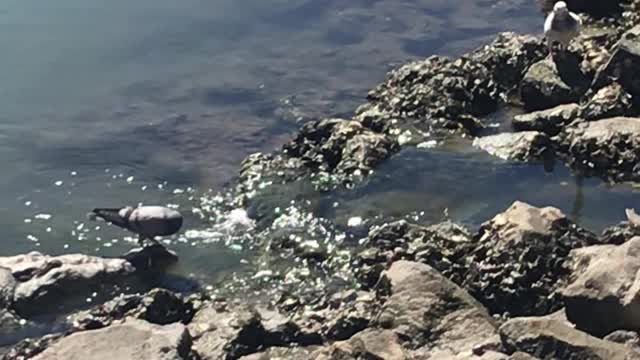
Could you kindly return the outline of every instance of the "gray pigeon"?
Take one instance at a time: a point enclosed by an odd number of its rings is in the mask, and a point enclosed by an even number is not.
[[[563,1],[558,1],[554,6],[553,10],[547,17],[544,26],[544,31],[550,56],[552,52],[552,46],[554,42],[558,42],[561,46],[562,50],[566,49],[569,45],[572,39],[576,37],[580,32],[582,24],[582,21],[579,16],[572,12],[567,8],[567,4]]]
[[[135,233],[139,235],[139,244],[143,245],[145,238],[154,241],[156,236],[168,236],[177,233],[181,228],[183,221],[183,216],[177,211],[166,207],[158,206],[142,206],[135,208],[129,206],[122,208],[98,208],[94,209],[88,214],[91,219],[100,218],[112,224]]]

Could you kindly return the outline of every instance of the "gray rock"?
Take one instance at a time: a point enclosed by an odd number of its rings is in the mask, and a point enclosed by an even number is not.
[[[596,120],[620,116],[627,116],[635,114],[632,108],[632,96],[625,92],[622,86],[615,82],[597,91],[595,95],[591,98],[581,111],[581,116],[587,120]]]
[[[185,302],[182,297],[172,292],[165,289],[153,289],[142,298],[140,310],[134,315],[139,318],[155,324],[164,325],[176,322],[181,322],[185,324],[191,321],[194,314],[194,310],[192,304]]]
[[[12,273],[10,268],[0,267],[0,310],[5,309],[11,306],[13,302],[13,299],[16,286],[16,280]]]
[[[586,87],[582,83],[584,80],[581,75],[577,63],[575,67],[568,66],[571,70],[565,70],[560,63],[556,63],[551,59],[546,59],[532,65],[527,72],[522,81],[520,87],[520,96],[526,110],[531,111],[541,110],[551,108],[560,105],[574,103],[579,101],[582,95],[586,92]]]
[[[576,124],[567,128],[559,135],[561,144],[560,151],[570,166],[587,176],[598,176],[614,182],[640,180],[640,118],[618,117],[614,118]]]
[[[402,342],[404,348],[411,349],[411,353],[416,357],[437,359],[455,356],[467,355],[471,356],[475,348],[484,348],[492,344],[498,343],[496,326],[484,307],[475,300],[465,291],[444,277],[434,269],[424,264],[402,260],[394,262],[388,270],[384,272],[379,285],[379,293],[386,299],[377,320],[380,327],[392,330]]]
[[[267,341],[269,337],[261,321],[260,315],[253,309],[245,306],[239,306],[228,309],[222,304],[208,304],[197,312],[188,327],[194,339],[193,349],[200,355],[203,360],[235,359],[257,352],[261,349],[269,346]]]
[[[58,306],[69,301],[69,296],[86,296],[106,283],[113,283],[124,280],[133,274],[134,268],[130,263],[122,259],[111,259],[74,254],[52,257],[35,252],[9,257],[0,257],[0,267],[9,268],[18,282],[15,289],[13,308],[22,315],[47,311],[55,311]]]
[[[558,134],[562,128],[576,120],[580,113],[580,105],[573,103],[575,104],[570,104],[560,105],[553,108],[515,116],[512,122],[513,128],[518,131],[535,131],[542,132],[550,136],[554,136]]]
[[[553,295],[562,280],[568,275],[563,263],[572,249],[598,243],[596,236],[576,226],[559,209],[551,207],[538,208],[522,202],[516,201],[505,211],[482,225],[474,238],[476,246],[468,258],[469,270],[462,285],[476,298],[482,302],[492,314],[502,314],[522,316],[547,314],[562,307],[562,302]]]
[[[147,246],[133,249],[121,257],[135,267],[136,271],[143,272],[160,272],[164,271],[169,267],[175,264],[178,260],[177,254],[160,244],[155,244]]]
[[[311,347],[296,347],[292,348],[280,347],[271,347],[261,352],[245,356],[239,358],[239,360],[273,360],[296,359],[315,359],[312,357],[310,357],[313,352],[317,350],[317,347],[313,346]]]
[[[318,360],[351,359],[374,359],[397,360],[408,360],[413,358],[409,354],[401,345],[398,337],[393,331],[385,330],[368,329],[360,333],[345,341],[341,341],[314,351],[309,358]]]
[[[640,330],[640,303],[636,300],[640,294],[638,287],[638,270],[640,270],[640,237],[635,237],[622,245],[605,245],[588,247],[572,251],[567,265],[571,271],[570,283],[559,291],[566,305],[566,312],[568,319],[580,329],[597,336],[604,336],[615,330]]]
[[[619,41],[614,48],[612,56],[606,64],[598,70],[592,85],[593,89],[598,90],[608,85],[612,82],[618,82],[624,89],[628,93],[632,96],[637,106],[638,97],[640,94],[640,75],[636,70],[640,65],[640,24],[623,34]]]
[[[607,335],[604,340],[618,343],[623,344],[635,351],[640,353],[640,336],[637,332],[633,331],[617,330]]]
[[[535,131],[524,131],[526,132],[508,133],[503,133],[477,138],[473,141],[473,146],[482,149],[490,154],[505,160],[512,160],[527,161],[537,159],[546,158],[551,150],[551,143],[548,136],[543,133]]]
[[[35,360],[105,360],[120,359],[143,360],[150,359],[165,360],[191,359],[191,337],[185,326],[181,324],[174,324],[163,326],[156,325],[141,320],[129,319],[126,322],[101,329],[79,332],[63,338],[50,345],[47,349],[33,358]]]
[[[515,318],[504,323],[499,329],[502,340],[506,349],[510,351],[521,351],[535,356],[541,359],[555,359],[580,360],[584,359],[623,360],[640,359],[640,353],[636,353],[623,345],[599,339],[557,321],[543,318]]]

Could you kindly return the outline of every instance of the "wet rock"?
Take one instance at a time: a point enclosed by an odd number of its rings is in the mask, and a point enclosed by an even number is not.
[[[640,118],[617,117],[613,118],[576,124],[569,127],[560,135],[561,151],[571,167],[578,170],[588,176],[599,176],[615,182],[640,179],[640,122]]]
[[[521,351],[535,356],[542,359],[592,359],[623,360],[640,359],[640,354],[624,346],[613,342],[602,340],[575,329],[558,321],[541,318],[516,318],[508,321],[501,326],[499,330],[505,348],[510,351]]]
[[[264,346],[287,346],[293,344],[304,346],[322,343],[322,338],[319,327],[312,328],[306,326],[305,319],[295,319],[274,309],[268,309],[263,307],[259,307],[255,309],[260,317],[260,321],[265,333]]]
[[[636,70],[640,65],[640,26],[639,24],[622,35],[619,41],[615,46],[611,57],[604,67],[600,68],[595,77],[592,87],[598,90],[608,85],[612,82],[618,82],[626,92],[630,94],[636,104],[640,95],[640,75]]]
[[[10,269],[13,275],[18,281],[15,288],[13,308],[21,315],[55,310],[57,306],[69,300],[69,296],[79,296],[88,294],[99,289],[102,284],[121,281],[132,275],[134,270],[130,263],[122,259],[109,259],[76,254],[53,257],[34,252],[27,254],[0,258],[0,266]]]
[[[394,262],[381,279],[378,291],[385,301],[377,321],[380,327],[391,330],[398,336],[404,348],[410,349],[413,356],[423,358],[442,358],[466,355],[472,356],[474,348],[482,348],[489,344],[497,343],[497,331],[493,320],[482,306],[465,291],[444,277],[434,269],[424,264],[402,260]]]
[[[482,225],[474,238],[476,246],[469,258],[469,270],[462,285],[487,307],[492,314],[507,314],[515,316],[547,314],[560,308],[563,304],[553,294],[568,272],[562,265],[572,249],[598,243],[596,236],[576,226],[558,209],[552,207],[538,208],[522,202],[516,201],[505,211]]]
[[[612,84],[602,88],[594,95],[584,107],[581,112],[582,117],[587,120],[595,120],[621,116],[633,115],[634,111],[632,109],[632,97],[617,83],[612,83]]]
[[[153,289],[143,297],[141,304],[141,310],[136,314],[138,318],[143,319],[149,322],[161,325],[177,322],[188,323],[192,319],[194,312],[192,304],[184,301],[182,297],[172,292],[165,289]]]
[[[512,160],[527,161],[549,157],[551,151],[551,143],[549,138],[546,134],[535,131],[523,131],[525,132],[507,133],[503,133],[477,138],[473,141],[473,146],[481,149],[496,157],[506,160]]]
[[[193,349],[204,359],[236,359],[256,352],[263,347],[266,334],[258,313],[253,309],[246,307],[237,307],[229,310],[216,304],[208,304],[196,313],[188,328],[194,339]]]
[[[364,292],[346,291],[345,292],[336,294],[331,298],[335,301],[337,297],[353,296],[353,300],[344,298],[339,305],[335,305],[336,310],[329,310],[325,316],[329,319],[324,327],[323,332],[326,339],[333,340],[345,340],[349,338],[370,326],[377,311],[377,303],[372,294]]]
[[[43,335],[49,332],[51,332],[53,327],[46,324],[42,324],[30,321],[21,318],[17,315],[10,311],[5,309],[6,310],[0,310],[0,347],[12,345],[28,337],[33,337]],[[2,351],[0,351],[0,355],[2,355]]]
[[[93,308],[73,314],[67,319],[71,327],[72,331],[81,331],[99,329],[111,325],[114,321],[123,319],[132,311],[139,308],[142,302],[142,297],[138,295],[125,295],[124,294],[115,298]]]
[[[586,0],[566,0],[567,5],[572,11],[583,12],[596,17],[605,17],[618,15],[622,14],[624,1],[620,0],[613,0],[604,2],[600,1]],[[547,12],[552,11],[554,4],[558,1],[554,0],[536,0],[543,11]]]
[[[11,306],[13,302],[13,299],[16,286],[16,281],[10,269],[0,267],[0,310],[5,309]]]
[[[551,59],[546,59],[532,65],[528,70],[521,83],[520,90],[520,96],[525,109],[528,111],[534,111],[546,109],[565,104],[575,103],[579,101],[582,96],[586,91],[586,81],[580,71],[578,63],[573,66],[562,63],[558,63]]]
[[[640,228],[631,225],[626,221],[609,227],[604,229],[602,233],[601,238],[603,243],[608,244],[619,245],[631,239],[636,236],[640,236]]]
[[[319,360],[350,359],[374,359],[397,360],[406,360],[411,359],[407,351],[404,350],[400,343],[401,341],[393,331],[385,330],[368,329],[345,341],[337,342],[329,346],[324,347],[312,353],[310,358]]]
[[[512,123],[514,129],[518,131],[535,131],[542,132],[550,136],[554,136],[558,134],[562,128],[576,120],[580,114],[580,105],[573,103],[575,104],[570,104],[560,105],[553,108],[515,116]]]
[[[604,336],[615,330],[635,330],[640,329],[640,308],[637,299],[640,291],[636,285],[638,281],[637,276],[640,269],[640,237],[636,237],[621,245],[605,245],[588,247],[572,251],[567,265],[571,271],[570,283],[559,291],[566,305],[566,312],[568,319],[580,329],[596,336]]]
[[[640,353],[640,336],[637,332],[633,331],[617,330],[604,337],[604,340],[626,345],[626,346],[639,353]]]
[[[136,271],[145,272],[163,271],[170,266],[175,264],[178,260],[176,253],[168,249],[164,246],[160,244],[154,244],[154,245],[133,249],[123,256],[123,258],[135,267]]]
[[[63,334],[52,334],[37,338],[28,338],[19,342],[15,345],[3,356],[2,360],[20,360],[31,359],[45,350],[53,343],[63,337]]]
[[[163,326],[153,324],[140,320],[128,319],[123,323],[110,326],[102,329],[78,332],[56,341],[45,350],[32,359],[39,360],[110,359],[165,359],[169,360],[192,359],[191,346],[191,337],[185,326],[181,324],[174,324]]]

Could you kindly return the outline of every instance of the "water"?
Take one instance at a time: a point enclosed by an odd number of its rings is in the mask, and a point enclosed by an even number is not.
[[[84,213],[95,207],[114,207],[135,203],[173,204],[187,215],[185,230],[206,230],[213,225],[190,213],[205,190],[221,191],[237,174],[239,162],[250,152],[274,150],[287,140],[301,123],[310,119],[350,114],[388,70],[404,62],[434,54],[459,55],[491,40],[499,30],[538,34],[542,18],[531,0],[356,0],[347,2],[334,0],[250,0],[241,2],[230,0],[144,0],[136,1],[60,0],[53,2],[29,0],[4,0],[0,5],[0,164],[0,200],[1,256],[36,250],[53,254],[76,252],[105,255],[118,255],[133,246],[126,233],[99,223],[87,223]],[[545,173],[541,167],[501,162],[468,150],[408,150],[400,153],[355,191],[321,194],[305,192],[299,196],[309,199],[309,210],[345,225],[348,218],[415,215],[418,222],[429,223],[442,219],[446,211],[451,218],[477,225],[518,199],[541,205],[555,205],[596,230],[621,219],[624,207],[637,203],[638,194],[628,186],[606,187],[596,180],[585,181],[579,192],[571,175],[560,166],[555,173]],[[197,235],[172,241],[171,246],[182,258],[176,272],[214,281],[218,274],[241,270],[250,254],[246,248],[231,248],[224,242]],[[285,191],[281,198],[264,204],[288,203]]]

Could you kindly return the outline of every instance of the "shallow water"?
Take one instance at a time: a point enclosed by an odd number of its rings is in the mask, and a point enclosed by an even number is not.
[[[248,153],[273,150],[287,140],[302,121],[322,117],[348,115],[392,66],[433,54],[459,55],[489,41],[498,31],[539,32],[541,17],[531,0],[359,0],[350,2],[327,0],[255,0],[240,2],[230,0],[136,1],[59,0],[55,2],[4,0],[0,5],[0,169],[0,200],[1,256],[36,250],[48,253],[82,252],[105,255],[117,255],[132,247],[128,234],[100,223],[87,223],[84,213],[95,207],[113,207],[134,203],[174,204],[188,216],[184,230],[206,230],[213,225],[190,213],[206,190],[220,191],[237,173],[239,163]],[[639,194],[625,186],[610,188],[595,180],[585,181],[579,193],[570,174],[561,166],[553,173],[544,173],[543,167],[505,163],[468,149],[464,151],[406,150],[378,170],[372,178],[352,192],[339,191],[327,194],[298,194],[309,199],[313,213],[344,223],[351,217],[416,215],[419,222],[429,223],[447,216],[473,225],[482,222],[518,199],[541,205],[556,205],[595,230],[621,219],[624,207],[633,205]],[[216,228],[171,240],[171,246],[182,258],[176,272],[213,281],[218,274],[241,270],[250,253]]]

